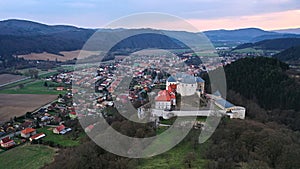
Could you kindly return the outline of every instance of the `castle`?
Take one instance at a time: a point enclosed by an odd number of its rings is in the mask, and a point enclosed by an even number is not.
[[[176,92],[182,96],[190,96],[198,93],[200,94],[204,94],[204,85],[205,81],[202,78],[189,75],[187,74],[179,73],[174,76],[171,76],[167,79],[166,84],[166,90],[163,90],[159,92],[157,97],[155,99],[155,107],[156,109],[165,110],[169,110],[173,107],[171,106],[176,106],[176,97],[175,92]]]
[[[229,118],[245,119],[246,108],[240,106],[236,106],[226,100],[221,96],[220,92],[216,92],[213,94],[206,94],[205,95],[204,89],[205,82],[202,78],[180,73],[169,77],[166,82],[166,90],[161,90],[155,98],[155,109],[152,110],[152,116],[160,117],[164,117],[166,120],[172,116],[210,116],[210,110],[186,111],[173,111],[176,104],[176,92],[182,96],[191,96],[196,94],[200,97],[204,94],[212,103],[220,109],[219,112],[224,115],[231,117]]]

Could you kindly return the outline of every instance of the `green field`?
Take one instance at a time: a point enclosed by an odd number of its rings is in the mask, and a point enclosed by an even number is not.
[[[206,161],[201,158],[201,150],[199,146],[196,150],[193,149],[193,145],[188,142],[184,142],[186,143],[181,143],[174,148],[160,155],[156,156],[146,159],[142,159],[137,168],[138,169],[153,169],[157,168],[162,169],[168,169],[172,168],[181,169],[189,168],[188,164],[186,163],[186,159],[190,159],[191,161],[190,166],[191,164],[191,168],[197,169],[201,169],[204,168]]]
[[[35,81],[33,80],[35,79],[28,79],[24,80],[10,84],[0,88],[6,89],[10,88],[15,87],[21,84],[25,84],[31,82]]]
[[[38,169],[44,166],[44,165],[52,162],[55,154],[55,149],[46,146],[38,145],[23,145],[25,146],[20,146],[12,149],[0,154],[0,166],[7,169]]]
[[[56,91],[55,88],[53,88],[49,87],[49,88],[44,86],[44,81],[42,80],[37,80],[35,81],[23,84],[24,86],[25,87],[21,88],[19,86],[8,88],[1,90],[0,89],[0,93],[5,94],[51,94],[55,95],[67,93],[64,91]],[[49,81],[48,83],[50,83]]]
[[[46,137],[42,139],[44,140],[42,141],[51,141],[56,144],[58,144],[62,146],[66,146],[70,147],[79,145],[80,143],[80,139],[83,137],[84,133],[83,133],[75,140],[72,139],[70,133],[63,135],[54,134],[52,129],[48,130],[50,129],[47,127],[43,127],[45,128],[41,128],[37,129],[38,133],[42,133],[41,132],[46,134]]]
[[[267,50],[252,48],[243,48],[245,49],[241,49],[233,50],[234,53],[257,53],[263,55],[265,53],[277,53],[280,51],[274,50]]]

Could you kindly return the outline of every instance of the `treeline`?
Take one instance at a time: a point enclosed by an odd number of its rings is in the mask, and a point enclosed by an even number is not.
[[[254,43],[248,43],[242,44],[236,47],[234,50],[249,48],[261,49],[266,50],[284,50],[295,46],[299,46],[300,44],[300,38],[281,38],[277,39],[273,39],[265,40]]]

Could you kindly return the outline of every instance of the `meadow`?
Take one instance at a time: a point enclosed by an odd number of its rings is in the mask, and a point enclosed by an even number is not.
[[[7,88],[0,90],[0,93],[7,94],[45,94],[56,95],[63,94],[66,92],[64,91],[57,91],[55,87],[45,87],[44,85],[45,81],[41,80],[37,80],[33,81],[29,81],[28,83],[22,84],[24,86],[20,87],[19,85],[14,87],[8,88]],[[47,82],[49,84],[53,82]]]
[[[38,169],[50,163],[54,160],[54,157],[56,150],[52,148],[46,146],[38,145],[24,145],[12,149],[0,154],[0,163],[2,167],[9,169],[15,169],[13,168],[22,169]]]

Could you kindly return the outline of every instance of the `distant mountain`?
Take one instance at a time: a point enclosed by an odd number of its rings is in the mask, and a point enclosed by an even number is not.
[[[242,41],[247,42],[252,40],[253,38],[264,35],[270,35],[277,34],[274,32],[264,31],[264,30],[256,28],[244,28],[246,29],[228,30],[215,30],[202,32],[211,40],[213,41],[217,40],[218,41]]]
[[[279,51],[287,49],[291,47],[300,45],[300,38],[278,38],[280,39],[275,39],[265,40],[254,43],[246,43],[238,46],[233,50],[238,50],[248,48],[267,50],[279,50]]]
[[[216,47],[224,46],[233,47],[237,46],[241,44],[251,42],[254,38],[265,35],[273,35],[278,33],[273,32],[265,31],[261,29],[255,28],[244,28],[246,29],[228,30],[217,30],[207,31],[203,32],[212,42]]]
[[[295,28],[293,29],[286,29],[278,30],[274,30],[274,32],[281,33],[297,34],[300,34],[300,28]]]
[[[88,29],[78,28],[73,26],[69,26],[59,25],[51,26],[43,24],[30,21],[22,20],[10,19],[12,20],[8,20],[0,21],[0,35],[7,35],[22,36],[45,35],[62,33],[67,32],[80,32],[90,30],[92,29]]]
[[[87,40],[97,31],[97,44],[90,45],[88,50],[103,50],[108,48],[112,42],[114,42],[120,37],[128,37],[139,34],[152,33],[165,35],[171,37],[172,41],[176,39],[180,40],[189,47],[198,47],[201,43],[201,49],[209,48],[213,47],[209,41],[202,36],[196,36],[197,34],[189,32],[183,31],[156,30],[152,29],[85,29],[72,26],[55,25],[51,26],[30,21],[20,20],[7,20],[3,21],[0,21],[0,55],[22,54],[46,52],[57,54],[61,51],[80,50]],[[147,48],[147,43],[149,48],[153,48],[153,47],[166,49],[169,45],[171,50],[174,48],[174,44],[170,43],[164,36],[157,36],[153,35],[142,36],[138,36],[138,38],[131,38],[131,42],[126,40],[127,45],[123,42],[122,46],[132,45],[129,47],[139,49],[143,45],[142,49]],[[133,40],[139,43],[132,42]]]
[[[0,21],[0,55],[13,55],[35,53],[40,53],[45,52],[57,54],[61,51],[66,51],[77,50],[81,48],[89,37],[97,30],[90,29],[86,29],[78,28],[71,26],[60,26],[62,25],[55,26],[51,26],[30,21],[20,20],[6,20],[4,21]]]
[[[261,29],[255,28],[244,28],[246,29],[228,30],[217,30],[207,31],[203,32],[212,42],[215,46],[225,46],[234,47],[244,43],[252,43],[270,39],[287,38],[300,38],[300,36],[296,34],[284,33],[280,33],[272,31],[266,31]]]
[[[285,62],[290,63],[296,64],[300,64],[300,44],[299,46],[295,46],[285,50],[280,53],[277,54],[273,56],[273,57]]]

